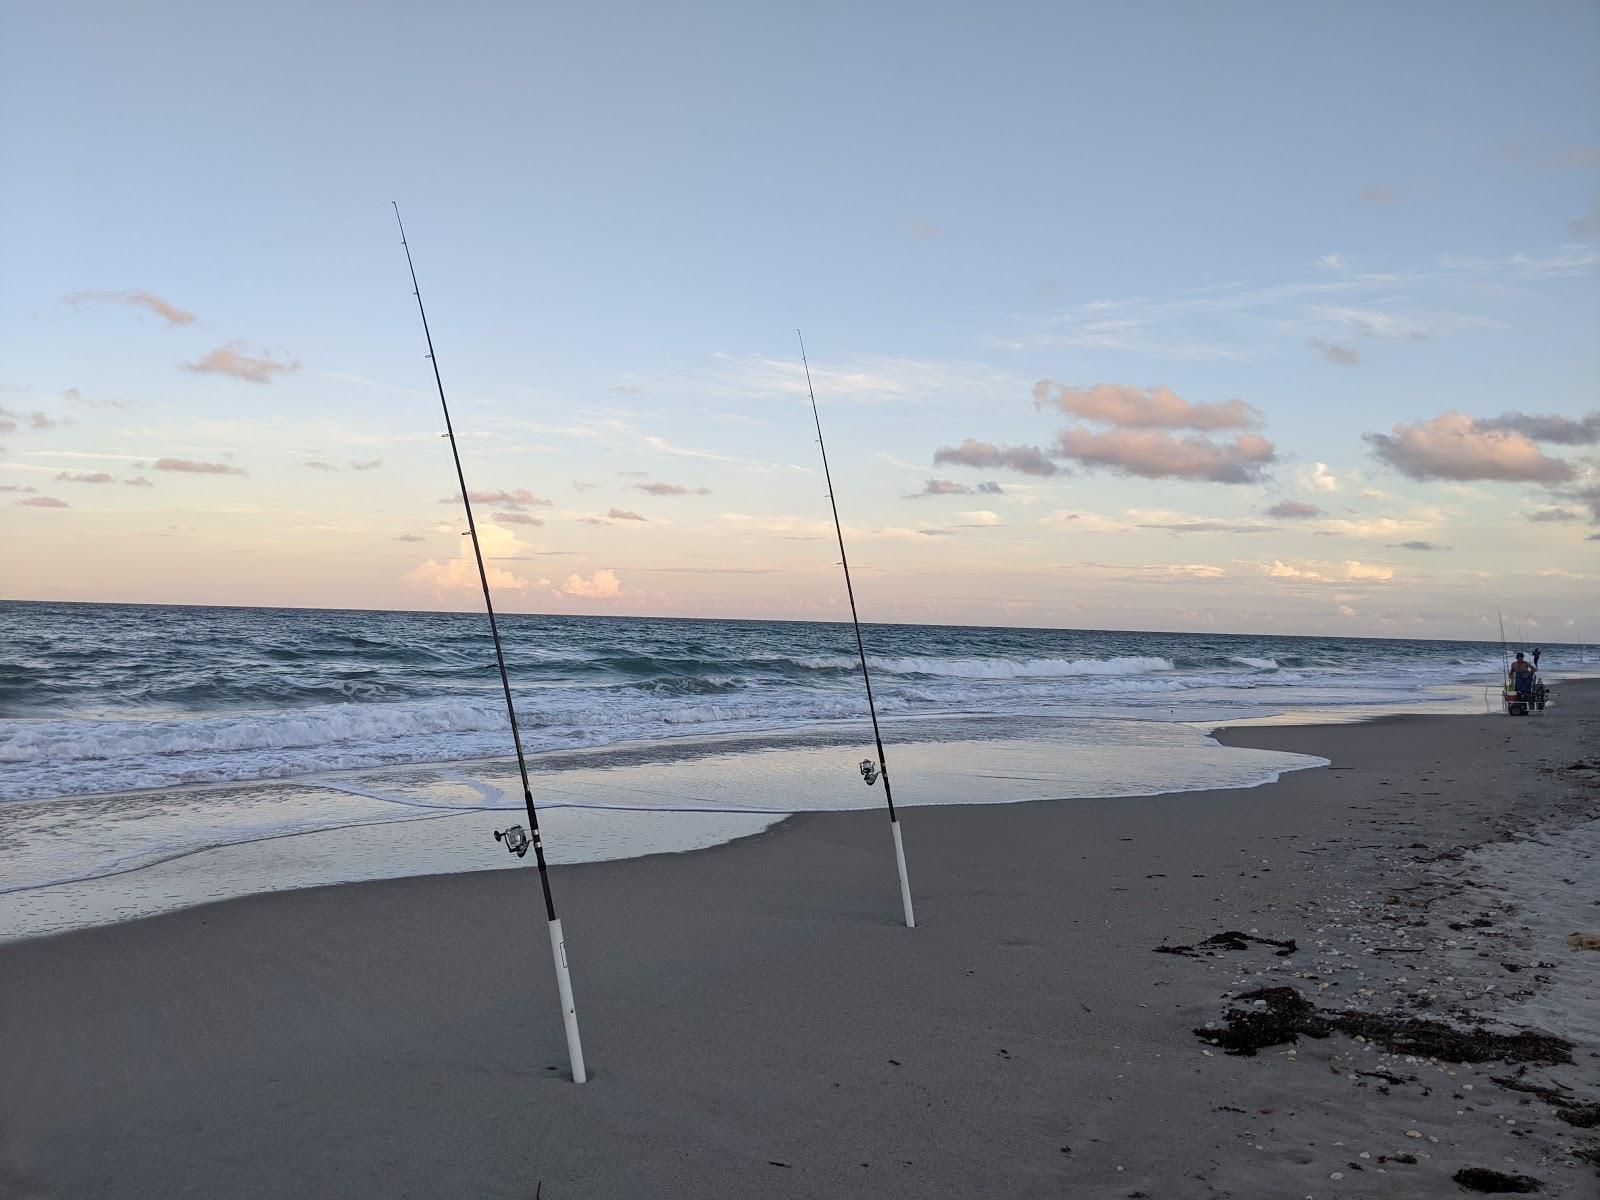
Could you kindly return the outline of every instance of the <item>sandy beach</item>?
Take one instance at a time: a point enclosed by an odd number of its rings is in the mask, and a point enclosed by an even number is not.
[[[592,1081],[570,1084],[532,868],[370,882],[251,897],[0,946],[0,1192],[13,1197],[420,1196],[530,1197],[725,1196],[1421,1197],[1467,1195],[1456,1173],[1478,1168],[1538,1179],[1542,1196],[1597,1195],[1600,955],[1567,939],[1600,932],[1600,684],[1570,683],[1542,718],[1415,716],[1344,725],[1250,727],[1223,731],[1225,744],[1321,755],[1330,767],[1292,772],[1264,787],[1145,797],[910,809],[904,823],[920,927],[901,927],[887,827],[880,811],[809,813],[718,848],[555,869]],[[1337,1031],[1234,1055],[1196,1033],[1220,1034],[1240,992],[1290,986],[1318,1008],[1548,1033],[1556,1060],[1457,1062]],[[1202,942],[1226,930],[1250,935],[1239,950]]]

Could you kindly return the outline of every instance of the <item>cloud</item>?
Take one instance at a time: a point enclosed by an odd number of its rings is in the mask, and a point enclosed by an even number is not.
[[[1591,445],[1600,443],[1600,409],[1579,418],[1550,414],[1527,414],[1519,412],[1509,412],[1498,417],[1476,420],[1477,427],[1482,430],[1517,433],[1535,441],[1567,445]]]
[[[86,291],[69,295],[66,300],[75,306],[85,302],[109,302],[144,308],[159,315],[171,326],[187,326],[195,321],[195,315],[174,305],[162,298],[143,291],[120,292],[114,291]]]
[[[268,352],[250,354],[243,343],[233,342],[212,351],[197,362],[180,364],[188,371],[204,374],[221,374],[249,382],[270,383],[276,375],[297,370],[302,366],[298,360],[277,360]]]
[[[946,235],[946,230],[942,227],[921,216],[907,216],[901,218],[900,224],[903,230],[911,237],[923,239],[943,239]]]
[[[113,478],[108,472],[72,472],[62,471],[54,477],[56,481],[96,484],[113,482]]]
[[[972,494],[973,488],[952,480],[931,478],[926,481],[922,492],[910,494],[907,498],[919,498],[927,496],[962,495]]]
[[[1165,431],[1120,429],[1098,434],[1082,427],[1073,427],[1058,434],[1053,453],[1089,467],[1103,467],[1118,473],[1150,478],[1166,478],[1236,484],[1261,482],[1265,476],[1265,465],[1277,460],[1273,443],[1259,434],[1239,434],[1230,442],[1218,443],[1197,434],[1179,438]]]
[[[1026,475],[1051,476],[1057,474],[1060,468],[1044,456],[1038,448],[1030,446],[1000,446],[968,438],[958,447],[942,446],[936,449],[933,460],[936,465],[948,463],[978,468],[1001,468],[1015,470]]]
[[[397,535],[394,540],[402,542],[413,543],[419,543],[426,540],[422,535],[408,534]]]
[[[1335,270],[1343,270],[1347,264],[1343,258],[1337,254],[1328,254],[1320,257],[1317,265],[1326,269]]]
[[[1387,581],[1393,578],[1395,572],[1392,568],[1353,560],[1348,560],[1343,563],[1344,579],[1352,581]]]
[[[0,485],[0,492],[28,493],[32,493],[36,491],[34,487],[26,485],[10,484]]]
[[[997,513],[987,510],[958,511],[958,516],[965,518],[968,527],[992,527],[1002,524],[1002,520]]]
[[[1427,332],[1390,314],[1376,310],[1345,307],[1321,307],[1314,310],[1319,317],[1348,325],[1364,336],[1388,339],[1400,339],[1418,341],[1427,340],[1429,336]]]
[[[1371,184],[1363,187],[1360,192],[1361,199],[1367,203],[1377,206],[1391,206],[1399,202],[1400,196],[1398,190],[1391,186],[1382,184]]]
[[[406,573],[405,580],[442,591],[475,591],[482,587],[471,539],[457,538],[459,545],[457,557],[443,561],[429,559]],[[486,574],[491,588],[522,590],[528,587],[528,582],[502,567],[495,565],[494,559],[505,557],[518,549],[514,534],[491,525],[480,527],[479,536],[484,552]]]
[[[16,502],[20,506],[47,508],[58,508],[63,509],[72,507],[64,501],[54,497],[40,495],[36,495]]]
[[[1306,490],[1332,492],[1340,491],[1341,483],[1324,462],[1314,462],[1310,468],[1301,468],[1298,474],[1299,484]]]
[[[1336,609],[1337,614],[1346,618],[1356,618],[1358,614],[1356,610],[1346,604],[1339,604]]]
[[[469,490],[467,494],[472,503],[495,504],[514,509],[520,509],[525,506],[546,507],[553,506],[551,500],[538,497],[528,489],[504,490]],[[439,504],[457,504],[461,502],[460,492],[440,499]]]
[[[1394,426],[1393,435],[1370,433],[1363,435],[1375,456],[1411,479],[1488,480],[1553,483],[1572,479],[1574,470],[1568,462],[1548,457],[1528,436],[1515,431],[1483,428],[1473,418],[1452,410],[1422,423]]]
[[[602,518],[594,516],[581,516],[576,519],[581,523],[596,526],[609,526],[611,522]]]
[[[1321,581],[1323,577],[1314,571],[1300,569],[1279,560],[1274,560],[1269,564],[1262,566],[1262,573],[1272,578],[1302,579],[1304,580]]]
[[[1395,548],[1424,552],[1439,551],[1447,548],[1429,541],[1419,540],[1412,540],[1399,543],[1390,544],[1388,548]]]
[[[1075,388],[1042,379],[1033,387],[1035,406],[1057,408],[1070,415],[1123,428],[1189,429],[1203,431],[1255,428],[1261,422],[1261,412],[1239,399],[1219,403],[1189,402],[1166,387],[1137,388],[1124,385],[1098,383],[1087,388]]]
[[[1233,523],[1216,520],[1195,520],[1191,521],[1141,523],[1137,527],[1142,529],[1163,530],[1174,533],[1208,533],[1219,532],[1247,534],[1270,532],[1272,527],[1254,524]]]
[[[332,464],[322,461],[307,461],[303,465],[309,468],[326,472],[336,472],[340,469]]]
[[[596,489],[602,485],[596,483],[583,481],[572,481],[572,487],[580,493]]]
[[[1343,366],[1353,366],[1358,364],[1360,360],[1358,352],[1353,349],[1335,343],[1331,343],[1315,337],[1310,337],[1307,344],[1319,352],[1330,361]]]
[[[1531,522],[1542,523],[1554,523],[1577,522],[1585,519],[1584,514],[1572,509],[1557,507],[1549,507],[1524,513],[1525,519]]]
[[[26,412],[0,407],[0,432],[13,432],[25,425],[29,428],[41,431],[53,429],[59,424],[59,420],[41,411],[30,411]]]
[[[1393,568],[1351,560],[1333,564],[1321,563],[1300,567],[1276,559],[1259,567],[1261,574],[1271,578],[1323,583],[1360,582],[1383,582],[1391,580],[1395,573]]]
[[[122,480],[127,486],[141,487],[151,487],[155,486],[151,481],[142,476],[127,477]]]
[[[705,487],[690,488],[686,486],[660,482],[651,482],[632,485],[635,489],[657,496],[704,495],[712,494],[710,489]]]
[[[970,486],[951,480],[929,478],[921,492],[909,494],[904,498],[915,499],[934,496],[956,495],[960,496],[977,494],[992,495],[1005,495],[1004,489],[996,482],[991,481],[981,482],[974,486]]]
[[[1279,519],[1310,519],[1323,516],[1325,512],[1317,505],[1299,501],[1284,499],[1264,510],[1266,516]]]
[[[496,523],[531,526],[543,526],[545,522],[542,518],[535,517],[524,513],[511,511],[513,512],[498,512],[493,514],[491,518]]]
[[[152,469],[162,471],[204,474],[245,476],[249,473],[244,469],[221,463],[171,458],[161,458],[152,463]]]
[[[943,537],[954,536],[953,531],[948,529],[935,529],[923,529],[917,530],[917,533],[924,536],[939,537]]]
[[[638,521],[642,522],[648,520],[644,516],[633,511],[612,507],[605,516],[615,520]]]
[[[616,573],[608,568],[595,570],[588,579],[578,574],[570,574],[558,592],[567,596],[592,599],[612,599],[620,597],[623,589]]]
[[[369,460],[360,460],[352,461],[348,464],[350,469],[356,471],[365,471],[380,468],[383,464],[383,460],[379,459],[371,459]]]

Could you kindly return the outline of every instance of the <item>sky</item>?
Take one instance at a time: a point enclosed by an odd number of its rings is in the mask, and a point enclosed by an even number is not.
[[[17,3],[0,58],[0,597],[26,599],[470,610],[482,602],[391,201],[404,215],[500,608],[510,611],[841,620],[847,611],[795,330],[803,328],[864,620],[1419,637],[1494,637],[1496,616],[1557,641],[1600,631],[1600,9],[1585,3],[634,5]]]

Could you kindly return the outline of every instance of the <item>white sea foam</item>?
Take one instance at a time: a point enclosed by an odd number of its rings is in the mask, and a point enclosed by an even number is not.
[[[1174,663],[1164,658],[1145,656],[1127,656],[1104,659],[1077,659],[1037,658],[1018,660],[1000,657],[993,658],[891,657],[868,656],[872,670],[899,675],[919,675],[965,679],[1038,679],[1089,676],[1123,676],[1175,670]],[[859,660],[843,656],[817,656],[799,660],[801,665],[815,669],[857,669]]]

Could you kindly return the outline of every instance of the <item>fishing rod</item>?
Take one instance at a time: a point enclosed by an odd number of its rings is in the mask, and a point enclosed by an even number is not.
[[[902,836],[893,800],[885,753],[877,716],[862,632],[853,592],[846,551],[821,426],[802,335],[797,331],[802,358],[825,475],[851,611],[852,619],[877,753],[877,764],[863,759],[860,769],[864,782],[870,787],[878,778],[882,779],[895,852],[906,926],[914,929],[915,922]]]
[[[530,845],[534,851],[542,889],[573,1080],[581,1085],[587,1079],[561,923],[555,908],[544,851],[505,660],[469,494],[417,278],[397,204],[392,201],[413,286],[443,413],[473,548],[515,749],[529,823],[529,833],[517,825],[493,834],[497,842],[503,842],[508,851],[524,858]]]

